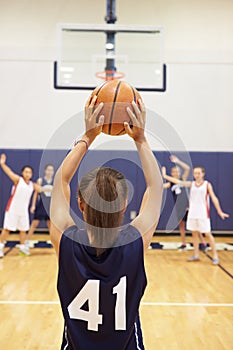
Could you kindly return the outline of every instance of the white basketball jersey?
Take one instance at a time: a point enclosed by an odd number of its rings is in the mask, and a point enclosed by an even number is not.
[[[33,184],[32,182],[26,183],[22,177],[20,177],[18,184],[13,186],[12,188],[11,195],[8,202],[6,209],[6,211],[14,212],[14,214],[19,215],[27,215],[28,213],[28,208],[30,201],[30,199],[34,189]]]
[[[210,214],[209,197],[207,186],[208,185],[208,181],[204,181],[203,185],[198,186],[193,180],[190,192],[189,207],[188,217],[194,219],[203,219],[210,218]]]

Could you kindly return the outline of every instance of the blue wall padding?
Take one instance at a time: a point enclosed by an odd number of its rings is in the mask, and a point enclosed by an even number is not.
[[[74,211],[78,211],[76,199],[77,184],[78,178],[91,169],[97,166],[102,165],[113,167],[124,173],[127,179],[132,183],[133,191],[133,195],[132,199],[129,203],[125,215],[125,222],[130,222],[130,211],[135,210],[138,212],[140,204],[145,188],[145,183],[138,156],[137,151],[115,151],[93,150],[88,153],[81,164],[79,175],[76,174],[71,184],[72,192],[72,197],[71,204]],[[193,166],[199,165],[205,167],[206,171],[206,177],[213,185],[216,194],[219,198],[223,209],[231,215],[230,218],[224,221],[219,218],[214,207],[211,204],[211,218],[213,230],[233,230],[233,207],[232,203],[233,195],[233,153],[217,152],[190,152],[191,161]],[[0,152],[6,153],[7,157],[7,164],[17,173],[19,173],[23,165],[28,164],[34,168],[33,180],[35,181],[41,175],[40,170],[48,163],[52,163],[57,169],[62,161],[67,151],[61,150],[52,150],[44,152],[41,150],[2,149]],[[163,230],[177,227],[177,221],[173,211],[174,204],[170,190],[164,190],[164,204],[159,223],[158,229]],[[4,173],[0,169],[0,226],[2,228],[4,212],[10,193],[12,183]],[[160,151],[155,153],[160,165],[166,165],[168,173],[173,165],[169,160],[170,152]],[[169,218],[173,224],[168,225]],[[44,227],[44,223],[40,223],[40,227]]]

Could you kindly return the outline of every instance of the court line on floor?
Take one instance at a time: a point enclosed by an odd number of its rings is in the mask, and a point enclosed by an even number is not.
[[[4,252],[4,256],[5,256],[12,251],[15,247],[16,246],[13,246],[11,247],[7,250]]]
[[[233,275],[222,265],[219,263],[218,266],[222,271],[226,273],[229,277],[233,279]],[[212,260],[212,257],[206,252],[202,252],[211,260]]]
[[[233,303],[193,303],[187,302],[189,303],[181,302],[141,302],[141,305],[148,306],[184,306],[193,307],[191,306],[198,307],[233,307]]]
[[[233,303],[193,303],[189,302],[185,303],[186,302],[141,302],[142,307],[143,306],[174,306],[195,307],[233,307]],[[59,301],[24,301],[18,300],[20,301],[14,300],[0,300],[0,305],[60,305]]]

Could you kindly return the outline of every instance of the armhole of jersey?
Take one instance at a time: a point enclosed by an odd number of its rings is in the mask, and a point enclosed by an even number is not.
[[[147,277],[145,263],[145,252],[143,240],[142,234],[137,230],[140,235],[140,237],[138,238],[140,241],[140,255],[141,253],[140,258],[142,259],[143,271],[144,277],[147,284]]]
[[[143,239],[142,235],[139,230],[135,227],[131,225],[129,225],[132,229],[133,227],[133,231],[134,229],[136,233],[137,231],[138,236],[137,241],[139,238],[140,242],[142,254],[142,257],[144,269],[144,273],[145,273],[145,269],[144,260],[145,256],[144,247]]]
[[[209,183],[206,179],[206,184],[207,188],[206,186],[207,193],[209,196],[209,192],[208,185]]]
[[[72,243],[72,239],[64,233],[68,230],[69,230],[70,227],[73,227],[71,226],[69,227],[62,232],[61,235],[60,241],[59,244],[59,259],[60,261],[61,251],[61,246],[63,242],[64,241],[68,241],[69,239]]]
[[[145,265],[145,253],[143,239],[141,232],[136,228],[134,226],[130,225],[130,227],[133,227],[133,231],[134,229],[136,233],[137,231],[138,236],[137,240],[141,241],[140,242],[140,248],[139,252],[140,256],[140,260],[142,260],[141,263],[142,261],[143,274],[146,282],[147,284],[147,277]]]
[[[11,194],[8,200],[7,205],[5,210],[6,212],[9,211],[10,207],[16,191],[17,187],[19,183],[18,181],[18,183],[13,185],[11,190]]]
[[[60,257],[61,245],[64,240],[66,241],[70,241],[70,242],[72,245],[74,240],[72,239],[73,235],[73,233],[72,228],[76,228],[75,227],[78,229],[75,225],[71,225],[62,232],[60,241],[59,246],[59,259],[60,261]],[[66,234],[67,231],[71,231],[70,234]]]

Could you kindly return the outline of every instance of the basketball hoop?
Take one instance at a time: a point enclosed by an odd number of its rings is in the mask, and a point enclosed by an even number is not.
[[[102,71],[98,72],[95,74],[97,78],[107,81],[115,80],[116,79],[121,79],[125,77],[125,73],[111,70],[104,70],[106,71]]]

